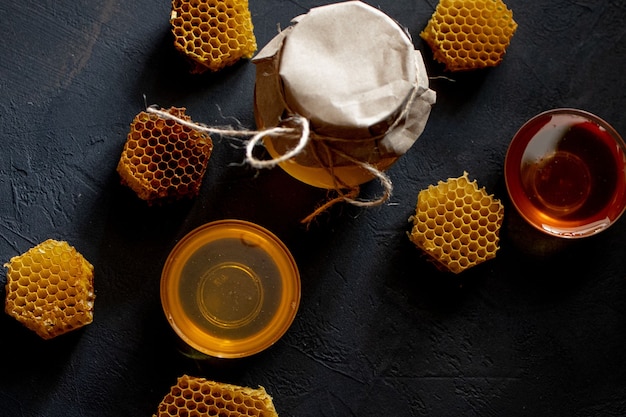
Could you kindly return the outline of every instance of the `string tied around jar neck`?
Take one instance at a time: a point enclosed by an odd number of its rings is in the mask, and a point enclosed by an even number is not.
[[[186,127],[209,134],[219,135],[225,137],[250,137],[246,144],[245,162],[257,169],[273,168],[282,163],[290,160],[303,152],[312,140],[323,144],[323,149],[328,153],[333,153],[359,166],[378,179],[383,189],[382,195],[376,198],[367,200],[357,199],[361,189],[357,186],[349,186],[341,182],[333,173],[333,165],[321,164],[331,174],[336,186],[331,190],[336,192],[337,196],[327,201],[321,205],[301,222],[307,224],[335,204],[341,202],[346,202],[358,207],[374,207],[384,204],[392,195],[393,185],[390,179],[386,174],[367,162],[361,161],[336,148],[332,147],[330,143],[336,139],[314,134],[311,130],[309,120],[305,117],[295,114],[284,120],[281,125],[261,130],[234,129],[227,127],[214,127],[201,123],[184,120],[166,111],[162,110],[156,105],[146,106],[146,111],[162,118],[172,120]],[[297,139],[297,145],[277,157],[269,159],[260,159],[254,156],[254,150],[268,136],[281,138]],[[316,154],[315,157],[322,163],[320,156]]]

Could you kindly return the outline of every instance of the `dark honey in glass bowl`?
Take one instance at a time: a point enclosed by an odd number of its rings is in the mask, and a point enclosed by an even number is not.
[[[505,181],[512,201],[519,212],[531,225],[551,235],[569,238],[583,237],[598,233],[613,224],[624,211],[626,204],[626,145],[618,133],[605,121],[590,113],[574,109],[556,109],[539,114],[524,124],[514,137],[509,147],[505,162]]]

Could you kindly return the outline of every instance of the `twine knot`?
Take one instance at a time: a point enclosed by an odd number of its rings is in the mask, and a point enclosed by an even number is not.
[[[296,114],[284,120],[282,125],[262,130],[251,130],[213,127],[203,124],[185,120],[159,108],[156,104],[146,107],[146,112],[158,115],[162,118],[172,120],[182,125],[198,131],[228,137],[250,137],[246,144],[245,160],[251,166],[258,169],[272,168],[297,156],[304,151],[311,140],[323,141],[332,139],[311,135],[310,123],[307,118]],[[370,200],[363,200],[357,199],[360,191],[358,186],[349,186],[341,182],[333,173],[333,167],[320,164],[335,178],[337,196],[323,204],[301,222],[310,223],[313,219],[336,203],[343,201],[359,207],[371,207],[383,204],[391,197],[393,186],[389,177],[384,173],[371,164],[358,160],[347,154],[335,149],[330,150],[352,163],[368,171],[371,175],[379,180],[383,188],[383,193],[380,197]],[[267,136],[289,139],[298,138],[297,145],[280,156],[269,159],[259,159],[254,156],[254,150]]]

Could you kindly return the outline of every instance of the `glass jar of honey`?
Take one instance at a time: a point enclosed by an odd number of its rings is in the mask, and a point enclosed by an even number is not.
[[[296,115],[306,118],[310,125],[310,139],[305,149],[291,159],[279,164],[287,173],[307,184],[328,189],[340,189],[353,187],[373,179],[375,175],[366,166],[383,172],[412,146],[423,130],[435,100],[435,93],[428,88],[428,79],[421,54],[415,50],[410,38],[401,26],[383,12],[359,1],[349,1],[311,9],[308,14],[296,17],[292,26],[279,33],[252,61],[256,64],[255,113],[257,125],[260,130],[289,124],[289,117]],[[263,140],[271,157],[278,158],[298,144],[298,137],[268,136]]]

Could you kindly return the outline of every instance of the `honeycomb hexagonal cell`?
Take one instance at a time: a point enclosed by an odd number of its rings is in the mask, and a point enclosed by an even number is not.
[[[504,208],[500,201],[487,194],[484,188],[479,189],[476,180],[469,182],[468,173],[464,172],[463,176],[442,181],[419,192],[415,213],[409,220],[414,223],[409,236],[410,240],[430,257],[441,270],[458,273],[494,257],[499,247],[499,230],[503,220]]]
[[[213,143],[209,135],[170,119],[166,119],[155,114],[142,111],[134,119],[130,126],[130,131],[117,167],[122,183],[135,191],[138,197],[150,203],[186,197],[196,196],[199,192],[213,147]],[[185,108],[170,107],[167,112],[185,121],[192,120],[185,113]]]
[[[216,71],[233,64],[243,58],[251,58],[257,48],[248,0],[173,0],[170,20],[176,49],[188,57],[194,65],[192,69],[192,73],[201,73],[207,70]]]
[[[19,256],[14,257],[3,266],[8,267],[6,289],[5,312],[45,339],[50,339],[88,324],[92,322],[95,296],[93,287],[94,267],[73,247],[66,242],[48,239]]]
[[[468,70],[496,66],[501,62],[508,46],[517,28],[517,24],[513,19],[513,14],[501,0],[440,0],[426,28],[419,34],[428,44],[432,50],[434,59],[445,65],[447,70],[452,71]]]
[[[256,389],[217,382],[202,378],[183,375],[159,404],[158,411],[153,417],[200,417],[209,416],[232,417],[246,416],[261,417],[278,417],[271,398],[262,386]]]

